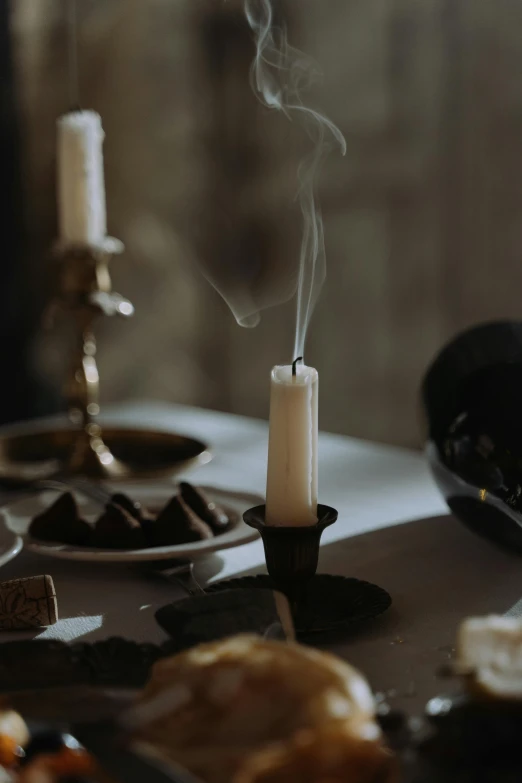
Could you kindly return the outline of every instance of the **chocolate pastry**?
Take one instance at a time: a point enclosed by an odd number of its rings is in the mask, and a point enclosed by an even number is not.
[[[87,545],[91,534],[91,527],[79,517],[78,507],[72,494],[68,492],[61,495],[52,505],[39,515],[35,516],[29,528],[29,534],[33,537],[45,541],[61,542],[72,545]]]
[[[213,538],[213,533],[209,526],[195,514],[193,510],[186,504],[180,496],[174,496],[160,513],[154,522],[150,523],[148,531],[151,546],[159,546],[176,545]]]
[[[217,504],[209,499],[203,491],[186,482],[180,482],[180,488],[181,496],[184,501],[194,512],[199,517],[208,524],[212,531],[216,534],[223,532],[228,527],[230,520],[224,510]]]
[[[133,516],[120,506],[110,502],[97,522],[92,537],[92,545],[97,548],[114,549],[141,549],[146,547],[146,540],[140,524]]]
[[[153,515],[144,507],[138,501],[134,501],[126,495],[122,493],[116,493],[112,495],[110,502],[115,505],[119,506],[141,523],[153,519]]]

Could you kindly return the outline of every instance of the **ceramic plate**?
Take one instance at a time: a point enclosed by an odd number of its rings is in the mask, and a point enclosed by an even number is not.
[[[235,547],[258,538],[258,533],[243,522],[242,515],[246,509],[262,502],[259,496],[247,493],[203,487],[210,498],[225,508],[232,520],[230,529],[212,539],[173,546],[166,546],[135,550],[118,550],[83,547],[51,542],[40,541],[29,536],[28,529],[33,517],[41,512],[56,499],[58,492],[45,492],[37,496],[18,501],[2,509],[6,527],[13,537],[22,536],[25,548],[33,552],[62,559],[104,562],[128,562],[149,561],[182,557],[196,558],[218,550]],[[167,503],[176,491],[177,487],[173,486],[130,488],[124,490],[128,495],[141,503],[152,511],[158,511]],[[100,512],[100,508],[91,501],[77,495],[76,499],[80,507],[82,516],[88,521],[93,521]]]
[[[7,526],[0,524],[0,567],[6,564],[20,553],[23,547],[23,541],[22,537],[18,535],[8,528]]]

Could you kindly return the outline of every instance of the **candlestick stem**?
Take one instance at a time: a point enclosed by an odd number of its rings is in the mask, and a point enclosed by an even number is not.
[[[65,391],[68,402],[69,418],[77,429],[77,434],[67,461],[67,469],[74,473],[80,473],[99,478],[120,478],[125,475],[126,467],[115,458],[103,440],[102,430],[97,421],[99,410],[99,375],[96,360],[96,343],[93,330],[95,319],[99,316],[130,316],[133,312],[133,305],[111,290],[109,263],[112,254],[120,252],[124,247],[116,240],[107,237],[100,246],[72,245],[58,248],[59,263],[59,292],[53,308],[59,305],[75,317],[77,328],[77,345]]]

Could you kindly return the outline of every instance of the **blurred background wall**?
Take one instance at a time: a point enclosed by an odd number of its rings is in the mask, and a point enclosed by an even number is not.
[[[470,323],[498,317],[519,317],[522,308],[522,4],[504,0],[288,0],[284,5],[292,41],[319,61],[326,78],[310,97],[344,131],[348,146],[347,158],[329,157],[318,188],[324,216],[328,277],[309,331],[306,360],[321,371],[321,428],[405,446],[418,444],[417,391],[424,368],[444,341]],[[197,269],[203,257],[289,255],[299,252],[299,221],[294,202],[299,130],[257,104],[248,85],[248,68],[254,50],[237,0],[78,0],[82,105],[100,111],[106,133],[105,154],[109,231],[124,241],[127,253],[113,264],[115,288],[137,305],[133,322],[110,322],[99,327],[103,401],[156,398],[264,417],[268,412],[269,367],[291,359],[294,311],[292,303],[265,312],[257,330],[242,330]],[[19,263],[26,280],[7,286],[20,305],[6,327],[24,336],[17,360],[19,382],[29,395],[24,408],[28,416],[57,404],[64,363],[64,342],[59,333],[41,337],[36,326],[48,292],[49,262],[44,258],[55,233],[54,167],[55,118],[67,108],[65,3],[60,0],[2,0],[11,35],[22,193],[17,209],[25,224]],[[19,417],[20,409],[5,400],[3,419]],[[31,371],[40,375],[41,387],[25,379]]]

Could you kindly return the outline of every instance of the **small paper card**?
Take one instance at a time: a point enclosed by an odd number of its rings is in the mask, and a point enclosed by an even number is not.
[[[56,593],[52,577],[48,575],[40,575],[32,577],[12,580],[0,583],[0,630],[4,631],[15,630],[24,630],[52,625],[57,622],[58,616]]]

